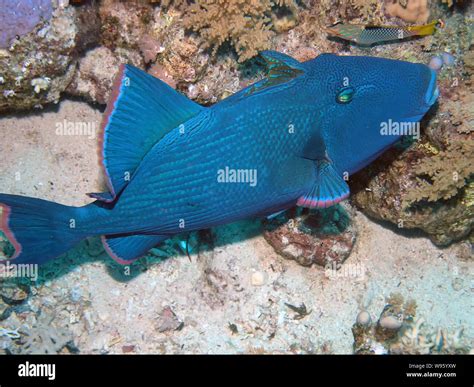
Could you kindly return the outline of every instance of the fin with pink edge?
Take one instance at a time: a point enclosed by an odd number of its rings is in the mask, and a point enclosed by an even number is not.
[[[113,202],[117,196],[129,182],[135,170],[149,150],[164,136],[173,129],[200,113],[205,108],[195,103],[160,80],[135,67],[128,65],[121,65],[115,80],[109,101],[102,121],[100,139],[101,143],[99,157],[107,177],[108,193],[93,193],[88,195],[104,202]]]

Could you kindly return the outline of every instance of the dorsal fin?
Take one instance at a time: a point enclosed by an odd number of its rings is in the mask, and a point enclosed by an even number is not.
[[[299,61],[288,55],[280,52],[268,50],[263,50],[265,51],[260,52],[261,57],[266,61],[269,71],[273,68],[278,67],[286,67],[294,69],[298,69],[304,71],[303,65]]]
[[[115,80],[110,98],[104,116],[101,127],[102,134],[100,138],[102,142],[99,156],[107,176],[107,182],[110,193],[89,195],[105,202],[113,202],[117,195],[127,184],[133,173],[151,147],[167,133],[197,114],[204,108],[188,99],[160,80],[135,67],[128,65],[121,65]]]
[[[267,67],[267,75],[265,79],[256,83],[247,90],[246,95],[250,95],[270,87],[291,81],[291,80],[304,73],[304,67],[299,61],[285,54],[274,51],[267,51],[269,50],[259,53],[264,60]]]

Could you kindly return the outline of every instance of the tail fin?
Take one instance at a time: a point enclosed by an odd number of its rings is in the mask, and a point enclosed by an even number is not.
[[[87,236],[83,231],[83,227],[75,227],[83,217],[79,208],[71,207],[39,199],[14,195],[0,194],[0,207],[2,208],[0,228],[15,248],[15,253],[11,258],[16,263],[41,264],[58,256],[65,252]]]
[[[414,35],[419,36],[424,36],[431,35],[435,32],[436,28],[436,26],[441,23],[440,22],[439,20],[434,20],[434,21],[428,24],[423,25],[411,26],[406,27],[406,29]]]

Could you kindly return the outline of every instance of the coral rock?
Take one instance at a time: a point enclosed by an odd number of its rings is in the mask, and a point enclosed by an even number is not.
[[[174,312],[171,307],[167,306],[161,312],[157,321],[156,327],[159,332],[164,332],[178,330],[184,325],[178,318]]]
[[[153,11],[152,7],[144,2],[140,4],[137,2],[119,2],[112,0],[107,0],[102,2],[99,12],[101,23],[102,32],[101,37],[102,45],[107,47],[112,50],[118,47],[133,49],[138,49],[140,41],[147,32],[148,26],[153,20]]]
[[[1,3],[2,10],[0,13],[0,48],[7,48],[16,36],[22,36],[32,31],[37,24],[42,20],[49,20],[52,15],[52,4],[50,0],[3,0]]]
[[[343,206],[336,206],[327,209],[323,209],[297,216],[291,213],[289,219],[285,214],[264,222],[264,238],[272,245],[276,252],[286,258],[295,260],[303,266],[310,266],[315,263],[322,266],[331,265],[337,267],[350,255],[356,239],[356,231],[354,226],[350,221],[348,214]]]
[[[149,69],[148,73],[168,84],[170,86],[174,88],[176,88],[177,84],[176,82],[163,65],[156,63]]]
[[[107,102],[109,94],[111,90],[114,78],[119,68],[119,61],[108,48],[103,47],[99,47],[88,52],[85,57],[80,60],[77,72],[73,81],[67,91],[72,94],[85,97],[93,101],[103,104]]]
[[[426,127],[420,140],[403,152],[395,148],[383,155],[375,162],[354,177],[355,184],[351,184],[352,202],[365,213],[374,218],[391,222],[403,229],[418,228],[426,232],[435,244],[445,246],[452,242],[468,237],[474,227],[474,184],[471,179],[474,174],[474,133],[472,129],[474,115],[472,107],[472,78],[459,81],[455,79],[440,79],[439,84],[441,95],[438,101],[436,118],[424,120]]]
[[[82,30],[84,23],[79,20],[83,12],[82,8],[67,7],[65,8],[57,8],[50,20],[43,19],[34,27],[33,31],[13,41],[8,50],[0,49],[0,112],[24,110],[39,107],[45,104],[58,101],[61,94],[71,81],[75,71],[76,59],[81,49],[91,43],[91,37],[84,37],[91,31],[89,27]],[[84,10],[88,9],[93,6],[85,6]]]
[[[467,194],[467,189],[463,189],[462,194],[446,201],[438,201],[431,204],[425,202],[408,209],[403,204],[408,191],[415,189],[415,180],[416,164],[413,160],[416,156],[417,150],[412,150],[404,153],[400,158],[389,167],[376,172],[372,167],[363,172],[363,186],[367,185],[368,189],[361,189],[352,197],[352,201],[365,213],[374,218],[392,222],[402,229],[419,228],[426,232],[432,241],[438,245],[447,245],[454,241],[466,237],[470,232],[474,224],[474,207],[468,204],[464,198]],[[389,161],[388,154],[376,163],[379,167]]]
[[[428,0],[407,0],[403,1],[399,0],[389,0],[386,4],[385,8],[388,14],[393,17],[398,17],[407,22],[414,23],[422,24],[427,22],[430,14],[430,11],[428,7]]]
[[[273,2],[266,0],[253,0],[248,2],[237,0],[230,1],[224,7],[220,1],[215,0],[207,1],[199,0],[192,4],[184,20],[186,27],[198,32],[203,38],[207,47],[212,47],[215,53],[222,44],[227,41],[231,43],[237,52],[240,62],[244,61],[257,55],[259,51],[270,48],[270,41],[275,34],[271,21]],[[277,22],[277,29],[281,30],[289,28],[296,22],[290,17],[281,22]],[[285,5],[292,9],[293,1],[279,0],[276,4]]]

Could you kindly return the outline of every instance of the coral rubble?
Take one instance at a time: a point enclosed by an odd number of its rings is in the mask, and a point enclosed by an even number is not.
[[[385,7],[387,12],[390,16],[398,17],[402,19],[407,22],[414,23],[422,24],[427,22],[430,15],[430,11],[429,7],[428,0],[408,0],[404,1],[396,0],[388,0]]]
[[[42,20],[48,21],[52,15],[52,4],[50,0],[3,0],[0,4],[2,9],[0,13],[0,48],[8,48],[12,42],[17,36],[20,37],[32,31],[35,27]]]
[[[321,266],[327,265],[337,267],[349,256],[356,241],[356,230],[350,219],[347,211],[348,207],[338,206],[302,214],[290,214],[288,218],[283,214],[264,222],[264,236],[277,252],[286,258],[294,260],[304,266],[310,266],[315,263]]]
[[[206,1],[199,0],[191,5],[190,9],[186,12],[184,22],[186,27],[199,32],[209,48],[213,46],[214,52],[228,40],[237,51],[240,62],[257,55],[259,51],[270,48],[270,39],[275,33],[272,28],[272,13],[274,12],[274,3],[268,0],[253,0],[244,2],[239,0],[226,1],[224,6],[224,2],[218,0]],[[295,11],[296,7],[292,0],[277,0],[275,5],[286,7],[290,13]],[[284,22],[276,22],[276,28],[280,30],[289,28],[284,26]],[[288,16],[284,19],[288,27],[293,23],[287,23],[293,16]]]
[[[53,102],[58,102],[61,94],[71,81],[75,71],[75,61],[79,51],[89,44],[91,40],[89,24],[82,15],[89,13],[92,6],[87,5],[79,8],[69,7],[65,8],[57,7],[52,14],[51,18],[41,17],[30,33],[22,34],[18,39],[11,41],[8,47],[0,49],[0,112],[29,109]],[[29,18],[28,14],[15,14],[19,17]]]
[[[359,317],[352,328],[354,339],[354,353],[359,354],[465,354],[470,352],[472,344],[463,334],[463,329],[459,328],[452,332],[441,328],[433,328],[421,317],[416,317],[416,303],[412,300],[405,302],[401,294],[393,294],[387,299],[387,303],[378,320],[372,324],[370,320],[362,324]]]

